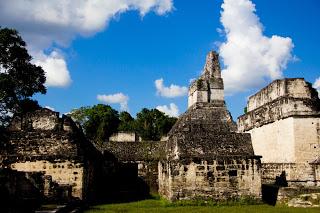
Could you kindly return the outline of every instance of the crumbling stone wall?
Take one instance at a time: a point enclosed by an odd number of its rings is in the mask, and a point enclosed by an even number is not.
[[[136,143],[128,142],[107,142],[103,145],[102,149],[106,152],[112,153],[119,163],[126,164],[137,164],[137,176],[142,179],[149,188],[150,192],[154,193],[158,192],[158,161],[164,157],[166,141],[141,141]]]
[[[140,161],[138,164],[138,176],[142,178],[142,180],[146,183],[149,188],[150,193],[157,194],[159,189],[159,182],[158,177],[159,173],[158,166],[158,161]]]
[[[285,97],[285,96],[297,99],[311,99],[312,97],[312,92],[310,89],[310,85],[302,78],[288,78],[286,79],[280,80],[276,80],[264,88],[254,95],[249,97],[247,109],[249,111],[251,111],[260,107],[279,98],[280,97]]]
[[[311,84],[300,78],[288,79],[276,80],[254,95],[250,97],[247,106],[248,112],[238,118],[238,130],[241,132],[250,133],[252,138],[253,146],[255,153],[262,156],[262,179],[265,184],[273,180],[284,171],[286,174],[289,185],[297,185],[297,184],[309,186],[310,184],[317,185],[320,179],[317,177],[318,167],[314,163],[320,156],[320,102],[316,90],[312,88]]]
[[[13,170],[25,172],[42,172],[46,178],[50,177],[51,181],[61,186],[65,186],[65,189],[71,188],[71,198],[85,199],[91,196],[87,193],[94,184],[94,173],[93,171],[95,159],[99,159],[99,152],[94,148],[90,142],[86,140],[81,130],[69,117],[65,116],[59,117],[59,113],[46,109],[42,109],[35,112],[26,114],[22,116],[15,116],[8,130],[9,139],[5,143],[5,147],[0,154],[0,166],[3,168],[9,168]]]
[[[224,101],[224,86],[223,81],[221,77],[221,73],[219,61],[218,56],[215,52],[209,52],[206,58],[206,62],[203,71],[203,73],[200,78],[192,82],[189,88],[188,99],[188,107],[190,107],[196,103],[210,103],[218,101]]]
[[[16,162],[11,164],[10,166],[12,170],[20,171],[25,172],[41,172],[46,175],[51,177],[51,180],[59,185],[68,185],[72,188],[72,192],[71,196],[76,197],[82,199],[84,191],[83,189],[85,176],[84,175],[84,168],[83,164],[78,162],[72,161],[54,161],[56,162],[45,161],[37,160],[39,161],[34,161]]]
[[[219,159],[205,160],[203,159],[197,162],[186,162],[172,161],[168,162],[164,161],[159,162],[159,183],[160,193],[170,200],[199,199],[205,199],[224,200],[247,196],[259,196],[261,187],[259,168],[260,164],[259,158],[246,159],[233,157],[221,157]]]

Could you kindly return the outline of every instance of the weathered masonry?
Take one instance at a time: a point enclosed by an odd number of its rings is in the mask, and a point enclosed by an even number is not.
[[[158,193],[158,165],[159,159],[163,158],[164,153],[165,141],[138,141],[134,142],[118,141],[109,141],[104,144],[103,149],[105,154],[110,153],[115,156],[118,162],[118,169],[119,173],[118,177],[119,181],[122,178],[124,182],[133,184],[142,183],[145,185],[145,191],[141,191],[136,192],[136,196],[146,196],[145,192],[146,193]],[[123,183],[119,183],[119,186],[123,185]]]
[[[63,199],[67,200],[74,199],[86,199],[90,197],[94,188],[94,163],[97,159],[98,154],[90,142],[86,140],[82,132],[70,118],[66,116],[59,118],[59,113],[46,109],[42,109],[32,113],[28,113],[22,117],[20,116],[15,116],[9,128],[9,138],[6,144],[6,148],[0,151],[0,167],[27,173],[37,173],[41,174],[41,181],[39,178],[37,185],[41,185],[40,187],[43,194],[47,199]]]
[[[247,113],[239,117],[238,122],[238,128],[240,132],[250,133],[252,138],[253,147],[256,154],[263,156],[262,161],[262,181],[265,183],[272,182],[284,171],[289,185],[320,186],[320,102],[317,92],[312,88],[311,84],[300,78],[290,78],[288,79],[276,80],[248,99]]]
[[[218,55],[214,52],[210,52],[207,57],[203,73],[200,78],[192,83],[189,89],[189,108],[187,112],[180,116],[178,121],[171,130],[169,134],[165,150],[165,158],[160,160],[159,165],[159,193],[163,196],[172,201],[176,200],[195,199],[209,199],[222,200],[244,196],[248,196],[259,197],[261,189],[260,158],[254,154],[250,136],[250,134],[240,133],[236,133],[236,126],[229,112],[226,107],[223,94],[223,83],[218,59]]]

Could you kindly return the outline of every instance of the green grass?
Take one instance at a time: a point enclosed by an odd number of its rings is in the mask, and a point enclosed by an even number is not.
[[[109,204],[94,206],[90,207],[85,213],[112,213],[116,212],[123,213],[129,212],[150,213],[154,212],[158,213],[165,212],[189,212],[200,213],[209,212],[246,213],[265,213],[269,212],[286,213],[320,213],[320,208],[292,208],[284,206],[275,206],[275,207],[263,204],[255,205],[243,205],[235,203],[227,205],[226,203],[220,205],[216,203],[194,202],[189,202],[187,201],[175,203],[170,203],[167,201],[160,199],[150,199],[148,200],[118,204]]]

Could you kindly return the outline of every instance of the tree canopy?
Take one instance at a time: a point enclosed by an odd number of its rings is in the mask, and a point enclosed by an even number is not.
[[[135,122],[136,124],[136,130],[142,138],[144,140],[152,140],[156,141],[161,139],[161,137],[166,135],[170,130],[176,121],[178,119],[170,117],[169,117],[162,112],[156,109],[151,109],[151,110],[144,108],[137,114],[137,118]]]
[[[42,68],[31,63],[32,57],[27,53],[26,44],[16,30],[0,27],[0,125],[5,125],[8,121],[9,115],[13,113],[22,113],[39,107],[38,103],[35,101],[28,98],[31,97],[36,93],[46,94],[46,88],[44,84],[46,80],[45,74]]]
[[[92,107],[82,107],[78,109],[72,110],[70,114],[73,119],[81,124],[87,137],[92,140],[96,141],[98,143],[105,141],[114,133],[118,131],[132,132],[136,132],[144,140],[152,140],[156,141],[161,139],[161,137],[167,134],[176,121],[176,118],[169,117],[163,113],[156,109],[148,109],[144,108],[137,114],[137,118],[135,119],[127,112],[121,112],[120,114],[109,106],[107,105],[99,104]]]
[[[89,139],[98,142],[96,143],[101,143],[109,138],[113,133],[117,131],[118,126],[120,122],[118,112],[107,105],[99,104],[92,107],[82,107],[78,109],[73,110],[70,114],[72,118],[80,123],[84,129],[85,134]]]
[[[125,111],[124,111],[122,112],[121,112],[119,116],[120,122],[118,127],[118,131],[130,132],[134,132],[135,130],[135,122],[134,118],[130,115],[131,114]]]

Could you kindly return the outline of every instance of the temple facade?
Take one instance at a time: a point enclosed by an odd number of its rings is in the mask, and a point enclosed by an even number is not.
[[[260,166],[260,157],[255,155],[253,149],[251,141],[250,134],[236,132],[236,125],[233,121],[224,101],[224,90],[220,67],[217,53],[211,51],[207,57],[205,66],[202,75],[189,86],[188,111],[181,115],[178,120],[169,133],[165,151],[165,158],[159,161],[159,194],[172,201],[177,200],[207,199],[222,200],[247,196],[256,197],[260,197],[261,189]]]
[[[251,134],[253,146],[255,153],[262,156],[262,179],[264,183],[272,183],[281,173],[285,173],[289,185],[316,186],[320,186],[320,102],[317,92],[311,85],[302,78],[288,78],[286,79],[276,80],[249,98],[247,105],[247,113],[238,118],[238,131]]]

